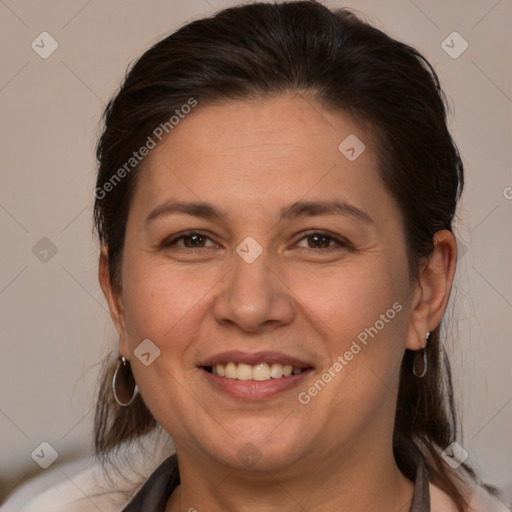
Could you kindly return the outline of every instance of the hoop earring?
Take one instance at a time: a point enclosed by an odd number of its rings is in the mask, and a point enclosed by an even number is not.
[[[118,361],[117,366],[112,379],[112,388],[115,401],[122,407],[128,407],[133,401],[138,392],[138,390],[130,365],[129,361],[124,358],[126,357],[121,357]]]
[[[418,357],[418,356],[415,357],[413,365],[413,372],[416,377],[420,378],[424,377],[427,371],[428,363],[426,351],[426,346],[430,336],[430,332],[427,332],[425,342],[422,348],[423,352],[423,369],[421,373],[420,374],[416,372],[416,364]]]

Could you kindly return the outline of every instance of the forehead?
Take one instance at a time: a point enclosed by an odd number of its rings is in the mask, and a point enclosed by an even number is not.
[[[363,206],[370,203],[370,196],[387,194],[378,172],[378,164],[372,134],[348,116],[338,112],[329,112],[310,97],[287,94],[250,101],[228,101],[207,105],[198,104],[194,111],[183,119],[163,142],[149,154],[143,167],[136,195],[144,203],[155,203],[166,200],[170,195],[203,200],[217,200],[221,205],[254,208],[305,199],[325,198],[326,194],[352,200]]]

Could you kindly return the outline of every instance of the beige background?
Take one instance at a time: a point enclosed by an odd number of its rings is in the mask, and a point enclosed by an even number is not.
[[[0,43],[3,50],[0,71],[1,144],[0,219],[2,238],[0,258],[1,361],[0,366],[0,500],[14,485],[41,470],[30,455],[43,440],[52,444],[62,461],[90,452],[95,382],[102,357],[117,342],[96,277],[98,248],[90,229],[95,175],[94,147],[103,106],[117,88],[128,64],[158,39],[186,22],[239,2],[219,0],[87,1],[22,1],[0,0]],[[451,125],[465,162],[467,183],[457,229],[461,237],[462,254],[453,297],[456,303],[448,325],[457,392],[463,395],[464,448],[469,452],[470,460],[490,482],[512,481],[512,270],[512,243],[510,226],[512,216],[511,133],[512,93],[510,64],[512,8],[510,0],[395,1],[367,0],[347,2],[331,0],[326,5],[356,7],[373,23],[423,51],[439,72],[453,108]],[[60,46],[48,59],[42,59],[31,47],[31,42],[43,31],[49,32]],[[450,57],[440,44],[453,31],[458,31],[470,46],[457,60]],[[50,239],[58,251],[42,263],[31,249],[43,237]]]

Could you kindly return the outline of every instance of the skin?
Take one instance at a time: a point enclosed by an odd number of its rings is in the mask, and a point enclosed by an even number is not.
[[[371,510],[390,511],[409,510],[414,485],[399,472],[391,451],[399,367],[405,348],[417,350],[423,347],[426,334],[439,324],[445,310],[455,269],[456,247],[452,233],[438,231],[433,255],[421,265],[418,282],[409,275],[401,213],[379,177],[374,141],[370,132],[345,114],[329,112],[312,99],[290,93],[257,100],[198,105],[147,158],[129,211],[119,291],[109,282],[106,246],[100,258],[100,281],[120,337],[120,354],[130,359],[138,387],[151,412],[176,443],[182,482],[170,498],[167,511],[290,511]],[[236,400],[211,386],[197,365],[208,356],[234,349],[247,351],[276,350],[301,358],[315,367],[298,387],[259,401]],[[308,390],[365,329],[373,325],[396,302],[403,308],[306,406],[298,402],[297,392]],[[349,215],[310,215],[279,222],[279,211],[294,202],[341,199],[368,214],[370,223]],[[224,222],[181,214],[162,215],[145,225],[148,214],[170,198],[181,201],[207,201],[226,214]],[[337,150],[341,141],[354,132],[367,148],[355,161],[350,161]],[[162,351],[150,366],[144,366],[132,353],[143,339],[149,339]],[[256,260],[248,264],[234,250],[249,235],[264,249]],[[199,248],[184,246],[184,240],[163,247],[164,240],[188,230],[201,230],[206,238],[194,239]],[[260,459],[251,468],[237,456],[248,442]],[[349,242],[349,247],[309,236],[319,229]]]

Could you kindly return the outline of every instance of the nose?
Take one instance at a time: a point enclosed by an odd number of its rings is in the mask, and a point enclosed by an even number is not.
[[[293,319],[295,311],[290,290],[279,275],[279,269],[270,263],[264,251],[254,262],[248,263],[235,254],[232,268],[225,277],[213,305],[213,312],[215,320],[223,326],[235,326],[245,332],[255,333],[289,324]]]

